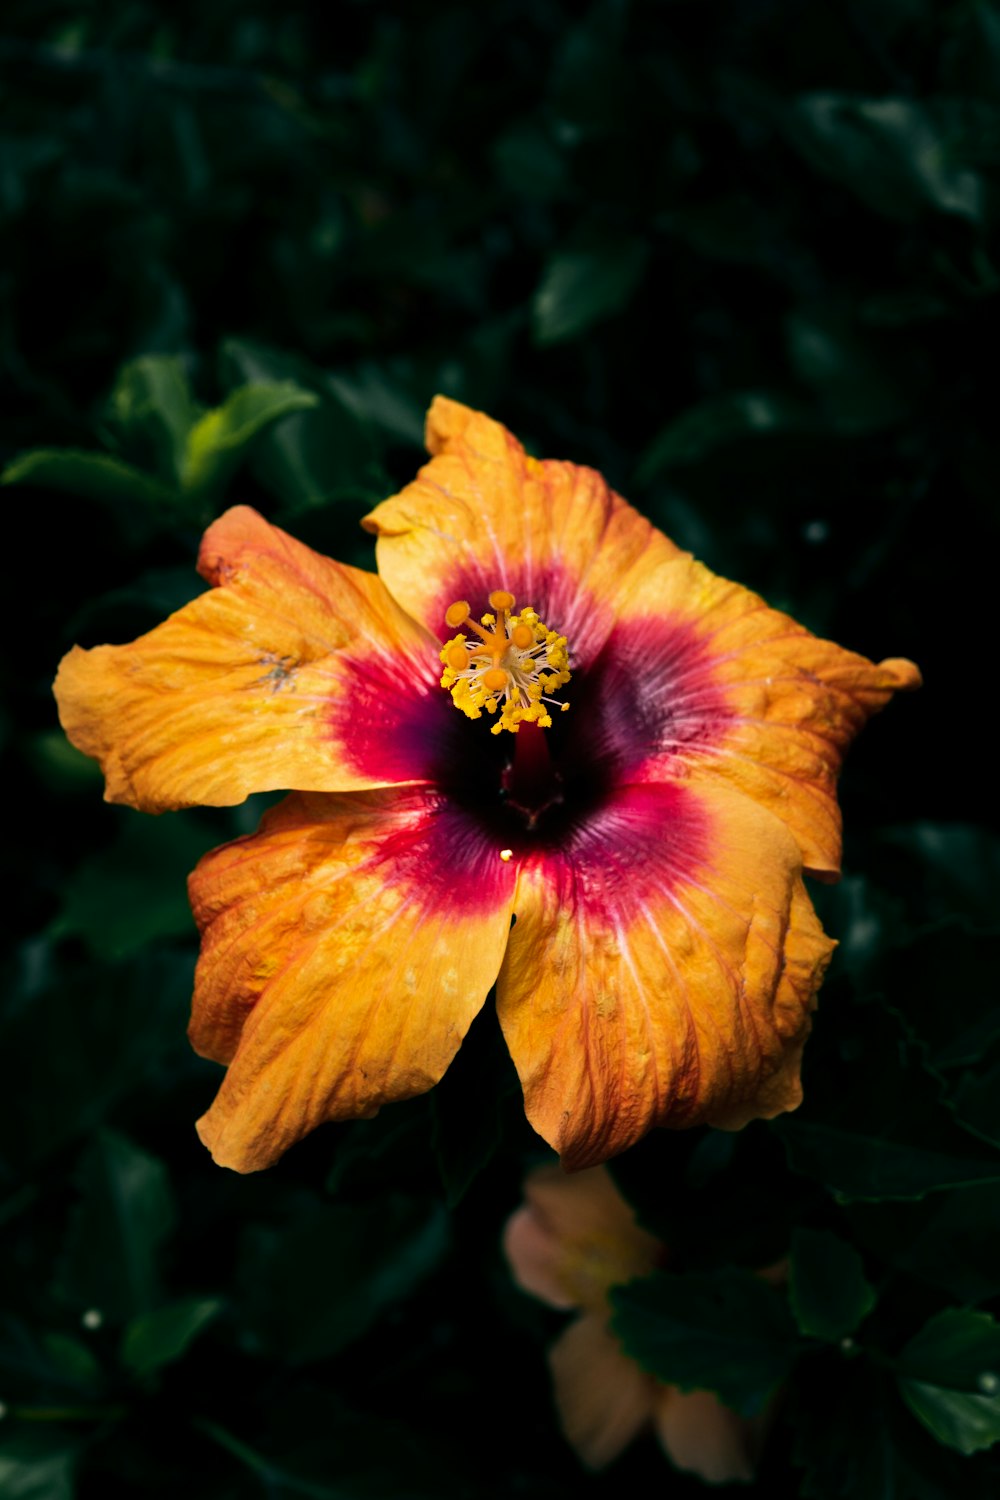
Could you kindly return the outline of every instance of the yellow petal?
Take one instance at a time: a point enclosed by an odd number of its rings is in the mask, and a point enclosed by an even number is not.
[[[515,900],[516,920],[498,986],[499,1017],[523,1086],[528,1119],[571,1170],[594,1165],[635,1144],[653,1125],[735,1124],[794,1108],[800,1100],[799,1060],[813,1001],[833,945],[824,936],[802,885],[799,851],[781,823],[754,803],[705,776],[685,784],[625,789],[561,856],[523,862]]]
[[[919,686],[920,671],[909,661],[894,658],[877,664],[814,635],[749,591],[714,574],[690,558],[680,558],[637,581],[620,613],[602,668],[610,681],[635,683],[636,708],[624,730],[608,717],[598,728],[619,760],[621,779],[638,781],[682,777],[688,766],[705,766],[781,818],[798,842],[808,871],[836,876],[840,862],[841,822],[835,786],[844,752],[856,733],[895,691]],[[608,709],[621,715],[620,696]],[[594,708],[602,718],[603,699]]]
[[[663,1447],[677,1468],[695,1473],[710,1484],[727,1484],[736,1481],[751,1481],[753,1477],[750,1446],[750,1427],[708,1391],[683,1392],[674,1387],[659,1388],[653,1408],[653,1424]]]
[[[634,581],[659,563],[683,554],[609,487],[596,471],[566,462],[531,458],[508,429],[481,413],[439,396],[433,403],[427,420],[427,445],[434,458],[402,492],[380,504],[363,523],[378,536],[378,570],[396,599],[434,633],[442,632],[446,608],[456,600],[469,600],[475,614],[484,609],[491,590],[509,589],[519,604],[532,606],[549,625],[568,637],[576,662],[595,655],[613,622],[617,600]]]
[[[371,1116],[382,1104],[424,1093],[443,1076],[496,977],[509,931],[513,877],[509,867],[470,834],[461,818],[436,795],[411,791],[329,796],[291,796],[265,818],[258,833],[217,850],[200,863],[190,881],[192,904],[203,934],[190,1035],[197,1052],[230,1064],[219,1094],[198,1129],[219,1164],[249,1172],[269,1165],[296,1141],[324,1121]]]
[[[231,805],[253,792],[288,788],[337,791],[425,779],[440,708],[438,645],[400,609],[376,576],[322,558],[243,506],[228,511],[204,536],[198,568],[215,586],[133,644],[70,651],[54,684],[62,723],[75,746],[100,761],[107,780],[106,799],[154,811],[197,804]]]
[[[652,1271],[662,1258],[663,1245],[636,1223],[633,1211],[618,1192],[608,1172],[598,1167],[569,1176],[559,1166],[543,1166],[531,1173],[525,1184],[526,1205],[507,1222],[503,1244],[516,1282],[527,1291],[561,1309],[579,1306],[606,1315],[609,1288]]]
[[[570,1325],[551,1348],[549,1356],[557,1408],[563,1433],[587,1468],[601,1469],[614,1460],[650,1420],[656,1391],[655,1383],[631,1360],[626,1357],[601,1316],[586,1314]]]

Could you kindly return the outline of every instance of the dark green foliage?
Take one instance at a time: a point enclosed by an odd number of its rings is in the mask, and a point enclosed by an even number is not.
[[[613,1291],[611,1300],[615,1311],[613,1325],[627,1352],[660,1381],[687,1389],[713,1389],[726,1404],[748,1417],[757,1415],[793,1367],[797,1351],[795,1326],[784,1295],[748,1272],[732,1268],[709,1273],[680,1275],[662,1272]]]
[[[938,1439],[966,1454],[991,1446],[1000,1436],[1000,1330],[992,1317],[984,1313],[954,1308],[943,1311],[930,1320],[905,1347],[895,1362],[901,1392],[910,1408]]]
[[[829,1232],[800,1228],[793,1234],[791,1261],[789,1271],[789,1298],[800,1333],[831,1341],[838,1341],[854,1333],[858,1326],[871,1311],[876,1301],[876,1292],[865,1277],[862,1258],[852,1246]]]
[[[317,1133],[267,1173],[243,1180],[212,1165],[193,1131],[221,1076],[184,1037],[196,949],[183,878],[204,850],[253,830],[266,803],[152,819],[102,803],[100,777],[58,731],[49,685],[63,651],[140,634],[199,592],[195,556],[202,526],[232,502],[252,504],[322,552],[371,568],[374,544],[357,522],[420,465],[423,412],[436,390],[490,410],[537,452],[594,465],[682,545],[846,647],[918,660],[927,685],[869,728],[844,772],[845,880],[810,890],[838,947],[805,1056],[803,1109],[768,1125],[653,1135],[612,1165],[618,1185],[666,1247],[665,1269],[614,1294],[625,1346],[666,1381],[712,1388],[766,1428],[754,1493],[770,1500],[993,1500],[999,1491],[1000,1069],[997,1012],[1000,850],[993,721],[1000,460],[993,375],[1000,324],[1000,14],[990,0],[930,0],[532,3],[309,6],[12,0],[0,26],[0,459],[7,530],[1,743],[6,780],[0,1114],[0,1497],[18,1500],[495,1497],[560,1500],[666,1485],[683,1500],[704,1492],[644,1437],[604,1475],[585,1474],[557,1432],[544,1353],[561,1319],[513,1289],[498,1244],[537,1149],[489,999],[445,1081],[431,1096]]]

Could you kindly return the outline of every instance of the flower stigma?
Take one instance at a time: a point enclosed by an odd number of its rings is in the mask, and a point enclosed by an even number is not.
[[[510,592],[498,588],[488,595],[492,613],[485,613],[477,623],[466,601],[456,601],[445,610],[445,623],[452,629],[462,625],[473,633],[472,639],[462,631],[446,642],[440,654],[444,669],[440,685],[451,693],[455,705],[472,720],[481,717],[483,709],[499,718],[490,728],[494,735],[505,729],[517,734],[522,723],[533,723],[544,729],[553,724],[548,704],[565,712],[570,705],[549,696],[569,681],[567,639],[547,627],[530,606],[513,613],[516,600]]]

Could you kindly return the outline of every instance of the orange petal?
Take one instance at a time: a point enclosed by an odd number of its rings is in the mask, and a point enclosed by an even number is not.
[[[132,644],[72,650],[60,666],[55,686],[63,726],[76,747],[100,760],[107,779],[106,799],[156,811],[196,804],[231,805],[254,792],[283,788],[336,791],[425,779],[435,725],[442,716],[437,644],[400,609],[376,576],[322,558],[242,506],[220,518],[204,536],[198,568],[214,587]],[[400,727],[400,713],[426,722]]]
[[[469,600],[475,615],[485,609],[489,592],[500,587],[510,591],[520,606],[532,606],[551,627],[568,636],[575,663],[595,655],[614,620],[615,602],[636,578],[665,560],[684,555],[612,490],[596,471],[566,462],[534,460],[500,423],[440,395],[431,406],[427,422],[427,445],[434,458],[402,492],[380,504],[362,523],[376,534],[379,572],[400,604],[438,635],[444,631],[444,611],[455,600]]]
[[[674,1387],[665,1386],[658,1390],[653,1411],[653,1424],[663,1447],[677,1468],[695,1473],[711,1484],[724,1484],[736,1481],[751,1481],[753,1477],[748,1424],[727,1408],[709,1391],[682,1392]]]
[[[603,716],[601,703],[594,706],[601,734],[619,761],[621,778],[636,781],[682,777],[688,765],[705,766],[779,816],[797,840],[808,871],[836,876],[840,863],[841,821],[836,799],[836,781],[845,749],[869,716],[882,707],[894,691],[919,686],[921,674],[909,660],[891,659],[878,664],[817,637],[749,591],[715,575],[690,558],[680,558],[639,579],[622,610],[601,668],[609,683],[635,683],[636,709],[624,728]],[[621,719],[620,695],[612,705]]]
[[[323,1121],[370,1116],[383,1104],[431,1089],[447,1068],[497,975],[509,931],[513,876],[494,851],[467,829],[461,817],[433,794],[414,791],[328,796],[291,796],[265,817],[258,833],[208,854],[190,879],[192,906],[203,935],[190,1035],[197,1052],[230,1064],[217,1098],[198,1129],[217,1162],[243,1172],[263,1168]]]
[[[588,1314],[571,1323],[548,1352],[562,1432],[587,1467],[598,1470],[611,1462],[624,1450],[650,1418],[656,1391],[655,1383],[621,1349],[602,1317]]]
[[[783,824],[749,800],[705,776],[682,785],[627,788],[571,842],[563,855],[523,865],[514,904],[517,918],[498,985],[498,1008],[506,1039],[520,1076],[529,1120],[571,1170],[593,1165],[629,1147],[655,1125],[738,1124],[796,1107],[801,1097],[798,1069],[812,1003],[833,946],[822,932],[801,882],[799,853]]]
[[[650,1272],[662,1259],[663,1245],[637,1225],[633,1211],[618,1192],[609,1174],[600,1167],[569,1176],[558,1165],[537,1168],[525,1182],[526,1205],[508,1220],[503,1243],[516,1282],[527,1291],[560,1309],[581,1306],[595,1312],[606,1311],[609,1288]]]

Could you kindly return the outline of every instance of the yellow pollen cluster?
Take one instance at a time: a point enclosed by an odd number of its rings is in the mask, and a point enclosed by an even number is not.
[[[517,734],[521,723],[535,723],[544,728],[552,724],[548,703],[564,711],[570,706],[547,696],[570,680],[566,638],[549,629],[529,606],[514,614],[515,597],[505,590],[494,590],[488,597],[493,613],[483,614],[480,623],[471,618],[469,603],[460,600],[448,607],[444,618],[451,629],[464,624],[473,637],[461,632],[445,643],[440,656],[444,669],[440,685],[450,691],[455,705],[470,718],[480,718],[483,711],[498,716],[490,731],[495,735],[506,729]]]

